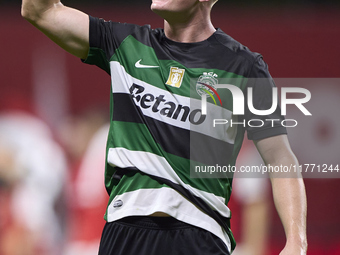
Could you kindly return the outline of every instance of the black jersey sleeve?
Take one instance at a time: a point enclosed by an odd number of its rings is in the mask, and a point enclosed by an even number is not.
[[[258,115],[251,112],[248,102],[248,88],[252,88],[253,93],[252,96],[253,107],[257,110],[267,110],[272,107],[273,99],[272,88],[276,87],[274,82],[268,70],[268,66],[264,61],[261,55],[258,55],[254,62],[250,72],[246,90],[245,93],[245,120],[248,140],[258,140],[282,134],[287,134],[287,129],[281,125],[284,118],[281,114],[281,110],[278,103],[274,112],[268,115]]]
[[[136,29],[137,25],[131,24],[108,21],[98,18],[90,16],[89,37],[90,49],[87,58],[82,62],[89,64],[96,65],[110,74],[110,66],[109,62],[116,50],[128,35],[132,34]]]

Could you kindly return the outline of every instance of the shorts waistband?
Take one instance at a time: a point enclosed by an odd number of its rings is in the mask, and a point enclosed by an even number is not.
[[[116,221],[114,222],[137,227],[153,229],[164,229],[168,230],[173,229],[194,228],[198,228],[194,226],[178,220],[176,218],[172,217],[165,217],[143,216],[129,216],[124,218],[123,218]]]

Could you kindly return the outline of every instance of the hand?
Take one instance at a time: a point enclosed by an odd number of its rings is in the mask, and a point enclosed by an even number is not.
[[[307,246],[306,244],[305,249],[303,245],[291,244],[286,244],[285,248],[281,251],[279,255],[306,255],[307,250]]]

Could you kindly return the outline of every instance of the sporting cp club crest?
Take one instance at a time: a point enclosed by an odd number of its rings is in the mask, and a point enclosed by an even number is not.
[[[214,95],[216,91],[216,89],[215,85],[218,84],[217,75],[212,72],[207,73],[205,72],[204,74],[199,77],[196,83],[196,89],[197,93],[201,96],[204,94],[209,96],[214,99],[213,93]]]

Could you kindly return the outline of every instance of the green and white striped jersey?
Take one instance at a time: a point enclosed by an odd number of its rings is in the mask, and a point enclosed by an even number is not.
[[[191,178],[190,169],[197,165],[234,165],[246,130],[250,139],[260,139],[285,133],[285,128],[275,125],[258,128],[226,125],[212,128],[211,124],[213,119],[235,119],[232,113],[233,99],[229,90],[218,91],[221,100],[218,105],[213,97],[214,86],[221,78],[231,81],[243,91],[249,86],[253,86],[254,106],[258,109],[268,109],[271,105],[271,89],[274,85],[271,81],[267,66],[263,61],[261,55],[253,53],[219,29],[205,41],[194,43],[179,43],[167,39],[162,29],[152,29],[148,26],[140,26],[106,21],[90,17],[90,50],[85,63],[95,64],[111,75],[111,122],[107,145],[107,163],[105,175],[105,183],[110,196],[105,218],[109,222],[128,216],[149,215],[155,212],[164,212],[182,221],[208,230],[223,240],[230,250],[234,249],[235,242],[229,228],[230,211],[227,205],[230,197],[232,178]],[[201,115],[201,93],[209,94],[207,115]],[[249,82],[249,78],[269,78],[270,80],[265,86],[258,86]],[[257,119],[282,119],[278,110],[269,116],[256,116]],[[245,114],[235,120],[255,118],[247,108]]]

